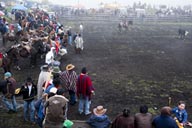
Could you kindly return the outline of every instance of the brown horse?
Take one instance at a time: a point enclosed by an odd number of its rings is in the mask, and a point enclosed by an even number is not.
[[[41,55],[47,52],[48,50],[48,48],[43,43],[41,40],[37,40],[33,41],[31,45],[25,45],[25,46],[21,44],[15,45],[10,48],[3,54],[2,65],[3,68],[6,73],[7,71],[11,72],[11,69],[13,65],[15,69],[20,70],[22,69],[19,66],[19,61],[20,57],[27,58],[29,57],[30,59],[30,66],[33,67],[36,65],[37,57],[39,53]]]
[[[20,68],[18,64],[19,56],[19,54],[17,48],[13,47],[9,48],[3,55],[1,68],[2,66],[4,70],[4,72],[9,72],[7,71],[11,72],[11,68],[12,64],[14,64],[14,68],[17,68],[15,69],[20,70]]]
[[[7,41],[14,42],[14,44],[18,44],[19,42],[19,38],[20,40],[21,35],[23,35],[23,31],[20,31],[15,34],[13,33],[7,33],[3,34],[3,43],[4,47]]]

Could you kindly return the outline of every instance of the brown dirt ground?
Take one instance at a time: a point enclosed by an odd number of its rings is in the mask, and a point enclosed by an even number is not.
[[[85,29],[84,34],[84,51],[80,55],[75,54],[73,46],[68,46],[68,54],[61,59],[61,69],[64,70],[66,65],[70,63],[74,64],[76,66],[75,70],[79,74],[82,67],[86,66],[88,70],[89,75],[92,79],[96,94],[93,98],[92,101],[91,109],[99,105],[104,105],[111,120],[126,107],[130,108],[131,112],[133,114],[139,111],[139,106],[145,104],[149,105],[149,111],[155,115],[158,114],[159,110],[162,106],[168,105],[168,97],[172,98],[171,107],[176,106],[179,100],[184,100],[187,104],[186,108],[189,114],[189,121],[192,121],[191,111],[192,112],[191,104],[192,98],[191,90],[192,88],[191,84],[192,72],[192,58],[191,54],[192,50],[192,36],[191,34],[192,30],[190,25],[180,23],[135,23],[128,32],[120,33],[117,30],[117,23],[111,22],[87,22],[83,21]],[[4,109],[0,109],[0,128],[16,128],[23,127],[24,123],[22,121],[22,110],[21,108],[17,114],[10,115],[6,114]],[[40,70],[39,71],[39,66],[33,69],[29,68],[29,63],[28,59],[24,59],[22,58],[20,62],[22,69],[21,71],[12,70],[14,75],[20,85],[27,76],[32,76],[37,81]],[[69,107],[68,118],[72,120],[85,120],[89,117],[79,115],[77,110],[78,104]],[[177,31],[180,25],[189,31],[189,36],[184,40],[177,39]],[[65,22],[66,25],[72,25],[74,33],[77,30],[79,22]],[[44,60],[39,60],[38,65],[42,64]],[[30,124],[26,124],[25,128],[32,127]],[[2,78],[3,71],[1,68],[0,73]]]

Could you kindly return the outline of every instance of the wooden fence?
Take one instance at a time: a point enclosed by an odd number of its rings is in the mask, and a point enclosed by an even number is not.
[[[150,15],[143,17],[130,16],[126,17],[120,17],[113,15],[100,14],[96,15],[79,15],[81,16],[75,15],[65,15],[61,16],[61,18],[67,21],[91,21],[89,22],[94,21],[98,21],[99,23],[99,21],[103,22],[101,21],[112,22],[118,22],[125,19],[127,20],[131,20],[135,22],[179,22],[177,23],[182,22],[192,22],[192,16],[163,16],[159,17],[154,15]]]

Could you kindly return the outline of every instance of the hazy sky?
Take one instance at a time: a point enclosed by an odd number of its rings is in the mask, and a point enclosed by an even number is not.
[[[192,6],[192,0],[50,0],[50,2],[54,3],[58,3],[64,5],[71,5],[78,4],[78,2],[83,5],[84,5],[89,8],[93,7],[97,7],[99,3],[103,2],[104,3],[111,3],[116,1],[116,2],[126,5],[131,5],[134,3],[132,2],[137,2],[141,1],[141,3],[151,3],[152,5],[156,5],[165,4],[169,6],[179,6],[179,5],[181,6],[191,4]]]

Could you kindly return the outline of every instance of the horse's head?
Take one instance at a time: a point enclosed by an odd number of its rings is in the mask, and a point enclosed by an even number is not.
[[[39,39],[34,41],[32,45],[32,47],[34,47],[40,55],[41,54],[48,52],[47,51],[47,46],[45,42],[44,43],[43,39],[39,38]]]

